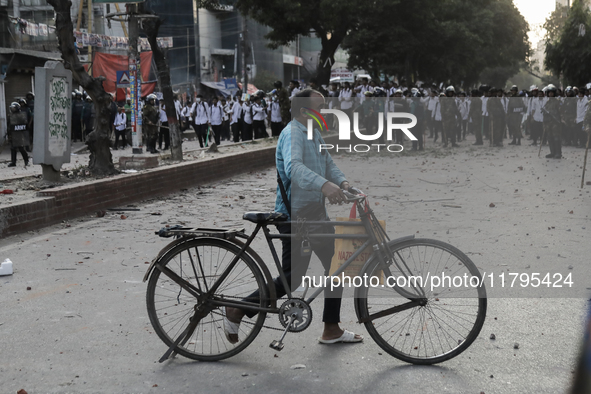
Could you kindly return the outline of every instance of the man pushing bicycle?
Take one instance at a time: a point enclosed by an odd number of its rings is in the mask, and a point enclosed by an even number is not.
[[[306,124],[325,104],[323,95],[313,89],[307,89],[296,94],[292,103],[292,120],[281,133],[277,144],[276,159],[278,182],[275,211],[289,216],[294,224],[278,224],[277,229],[282,234],[292,234],[302,219],[314,221],[329,221],[324,204],[327,198],[331,204],[339,204],[347,201],[343,190],[348,190],[350,186],[344,175],[334,162],[328,152],[319,149],[324,142],[318,130],[314,129],[313,139],[309,140]],[[334,239],[304,239],[296,237],[282,239],[282,269],[288,282],[292,288],[302,282],[310,261],[312,251],[317,255],[324,267],[326,276],[328,275],[334,250]],[[359,335],[339,327],[340,317],[342,287],[325,290],[323,321],[325,326],[319,341],[324,344],[361,342],[363,338]],[[227,339],[232,343],[238,343],[239,324],[244,316],[253,317],[257,312],[230,307],[225,307],[224,328]],[[318,234],[334,234],[334,226],[310,226],[309,231]],[[286,294],[282,281],[277,277],[274,281],[278,299]],[[259,299],[258,290],[245,298],[252,302]]]

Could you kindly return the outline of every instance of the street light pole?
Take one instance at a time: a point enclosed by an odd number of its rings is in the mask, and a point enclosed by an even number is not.
[[[247,54],[248,46],[246,42],[247,38],[247,20],[245,16],[243,16],[242,21],[242,32],[240,36],[242,53],[241,60],[243,83],[242,93],[247,95],[248,91],[248,73],[246,64],[247,60]]]
[[[130,79],[132,110],[132,150],[133,154],[139,154],[143,153],[142,144],[142,129],[141,112],[139,108],[141,91],[141,78],[140,59],[138,47],[139,29],[139,21],[137,4],[129,5],[130,18],[129,19],[129,49],[128,62]]]

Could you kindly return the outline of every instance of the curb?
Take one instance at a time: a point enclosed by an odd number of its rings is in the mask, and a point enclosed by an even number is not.
[[[45,227],[81,216],[167,194],[198,185],[231,177],[244,172],[267,168],[274,165],[276,147],[272,146],[207,160],[186,162],[147,170],[134,174],[124,174],[111,178],[75,184],[38,192],[38,198],[9,206],[0,209],[0,238]],[[324,138],[328,142],[337,141],[337,135]]]

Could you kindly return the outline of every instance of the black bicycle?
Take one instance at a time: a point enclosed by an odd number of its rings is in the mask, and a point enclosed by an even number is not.
[[[312,318],[311,303],[325,288],[318,288],[309,296],[296,297],[288,290],[286,300],[277,299],[273,279],[265,261],[249,246],[262,229],[285,289],[290,289],[273,243],[274,239],[298,237],[363,240],[363,244],[332,276],[337,277],[365,250],[373,251],[358,276],[370,279],[368,284],[355,288],[355,309],[359,324],[363,322],[369,334],[384,351],[401,360],[415,364],[433,364],[449,360],[467,349],[477,337],[484,323],[487,305],[486,290],[479,270],[463,252],[444,242],[428,239],[416,239],[412,236],[390,240],[367,204],[365,196],[346,193],[348,199],[356,205],[361,221],[298,222],[298,228],[317,225],[364,226],[365,234],[308,234],[301,232],[290,234],[272,234],[268,227],[280,224],[290,224],[286,215],[279,213],[247,212],[242,218],[256,224],[255,231],[248,236],[243,229],[193,228],[164,228],[157,232],[159,236],[177,238],[161,250],[146,272],[144,281],[148,280],[147,307],[150,320],[156,333],[168,347],[160,363],[177,353],[192,359],[204,361],[217,361],[236,355],[252,342],[263,327],[267,313],[277,314],[284,329],[281,338],[270,343],[272,348],[281,351],[286,333],[303,331],[309,326]],[[257,312],[251,320],[245,317],[240,325],[239,342],[230,344],[224,333],[225,306]],[[260,296],[257,302],[249,302],[247,296],[258,288]]]

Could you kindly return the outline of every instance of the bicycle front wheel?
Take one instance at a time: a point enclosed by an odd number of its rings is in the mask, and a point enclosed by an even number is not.
[[[252,320],[245,317],[240,325],[239,340],[236,344],[230,343],[225,336],[224,325],[225,307],[208,307],[206,299],[201,303],[185,289],[156,267],[150,276],[147,292],[147,305],[149,317],[155,332],[169,348],[188,327],[198,308],[205,308],[209,311],[205,317],[201,318],[196,327],[177,345],[176,352],[188,358],[204,361],[217,361],[233,356],[246,348],[255,338],[263,326],[266,314],[261,312],[254,316]],[[195,238],[179,244],[164,254],[157,263],[170,270],[202,292],[207,293],[212,286],[229,267],[231,262],[240,251],[239,247],[225,240],[209,238]],[[268,303],[268,292],[264,278],[259,268],[251,257],[244,253],[215,292],[212,298],[238,301],[247,297],[257,289],[260,296],[255,306],[266,307]]]
[[[448,360],[462,353],[477,337],[484,323],[487,305],[486,293],[479,270],[466,255],[456,248],[443,242],[427,239],[414,239],[389,245],[390,254],[385,263],[378,258],[368,264],[363,273],[374,282],[369,285],[358,289],[356,304],[359,321],[364,322],[369,334],[381,348],[398,359],[415,364],[434,364]],[[453,278],[462,278],[462,283],[457,279]]]

